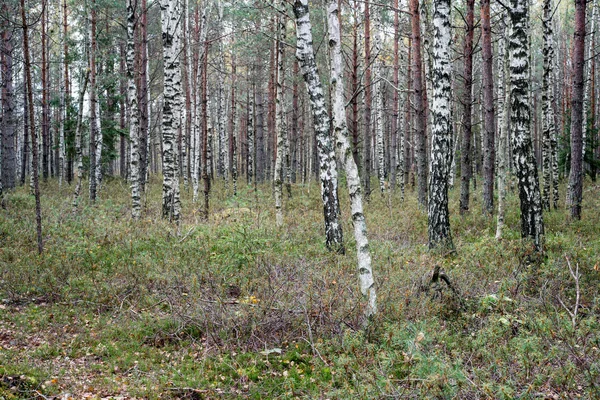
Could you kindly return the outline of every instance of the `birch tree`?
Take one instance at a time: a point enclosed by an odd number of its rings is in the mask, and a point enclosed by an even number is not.
[[[164,74],[162,130],[163,138],[163,183],[162,212],[163,218],[168,218],[178,224],[180,215],[179,185],[176,136],[180,125],[180,117],[182,105],[182,92],[181,71],[179,58],[181,51],[180,33],[181,27],[181,14],[178,0],[160,0],[163,47]]]
[[[510,12],[511,26],[509,38],[510,101],[511,106],[510,125],[513,155],[513,160],[518,181],[521,215],[521,230],[522,238],[531,238],[537,251],[543,251],[543,243],[544,227],[542,213],[541,198],[539,188],[537,167],[534,156],[530,132],[529,69],[529,43],[528,39],[529,19],[529,4],[527,0],[510,0]]]
[[[581,209],[583,182],[583,153],[584,149],[583,140],[583,134],[584,128],[583,119],[584,73],[585,53],[584,55],[585,40],[586,0],[575,0],[575,27],[573,49],[573,78],[571,106],[571,159],[568,194],[571,218],[578,220],[581,219]]]
[[[377,110],[375,125],[376,125],[375,135],[379,185],[381,193],[384,193],[386,184],[385,179],[385,160],[384,137],[384,131],[383,127],[384,121],[384,106],[385,86],[383,78],[383,55],[381,54],[382,48],[382,25],[380,12],[375,12],[375,28],[373,44],[373,52],[376,58],[374,71],[375,79],[376,111]]]
[[[450,80],[451,74],[450,50],[451,34],[450,14],[451,0],[435,0],[433,16],[433,57],[432,80],[433,88],[432,111],[433,121],[431,142],[431,152],[428,211],[428,224],[429,244],[430,248],[440,247],[452,250],[453,246],[451,237],[448,204],[448,178],[450,170],[452,155],[451,84]]]
[[[94,202],[96,201],[98,186],[99,185],[97,171],[97,166],[100,162],[97,150],[98,138],[101,134],[100,130],[99,115],[98,111],[99,109],[97,91],[96,54],[96,1],[92,0],[90,16],[91,21],[89,57],[90,81],[89,103],[90,119],[89,152],[89,158],[90,162],[89,169],[89,193],[90,201]]]
[[[300,65],[309,96],[313,117],[319,156],[319,172],[325,224],[326,244],[328,248],[342,253],[344,252],[342,227],[339,221],[339,210],[337,173],[334,150],[332,143],[329,125],[329,117],[326,109],[322,86],[319,76],[314,51],[308,5],[308,0],[294,0],[293,7],[296,23],[297,45],[296,56]]]
[[[277,70],[276,93],[276,128],[275,130],[277,139],[276,156],[273,178],[276,216],[276,225],[279,227],[283,226],[282,193],[283,183],[283,169],[285,148],[285,144],[287,133],[287,128],[285,118],[285,102],[283,89],[285,72],[284,67],[285,31],[285,17],[281,14],[277,20],[278,29],[277,33],[278,37],[276,42],[277,56]],[[285,10],[285,4],[282,4],[282,9]]]
[[[348,136],[344,98],[343,65],[341,49],[340,14],[336,0],[329,3],[328,14],[329,48],[330,52],[333,113],[333,124],[335,136],[337,154],[345,168],[347,184],[351,203],[351,209],[357,252],[357,262],[360,289],[363,296],[368,296],[368,304],[364,314],[368,317],[375,314],[377,309],[376,298],[376,292],[371,264],[371,258],[368,241],[366,221],[363,211],[360,179],[357,166],[354,159]]]
[[[542,200],[543,207],[550,210],[550,200],[553,183],[559,178],[554,176],[555,172],[553,166],[553,160],[557,157],[556,152],[556,148],[551,144],[556,142],[556,130],[554,110],[553,74],[554,58],[553,15],[554,9],[552,0],[545,0],[543,6],[543,15],[542,19],[543,31],[543,48],[544,66],[542,82],[542,152],[543,161],[542,163],[544,182]],[[557,207],[556,200],[553,207]]]
[[[503,13],[501,17],[502,27],[501,36],[498,41],[498,71],[499,75],[498,84],[498,141],[497,162],[498,209],[497,216],[497,224],[495,238],[501,240],[504,225],[507,175],[509,160],[509,142],[508,137],[510,110],[510,104],[509,91],[505,84],[508,77],[508,55],[506,43],[509,30],[506,13]]]
[[[134,61],[135,55],[135,28],[136,20],[134,0],[127,0],[127,85],[127,96],[128,102],[129,124],[130,150],[130,180],[132,204],[132,219],[139,219],[141,214],[141,199],[140,180],[144,178],[141,177],[139,145],[140,145],[139,134],[139,112],[137,98],[137,91],[135,81]]]

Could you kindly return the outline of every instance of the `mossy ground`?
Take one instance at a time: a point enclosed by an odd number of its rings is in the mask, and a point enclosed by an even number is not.
[[[600,292],[600,187],[587,181],[582,221],[570,222],[564,209],[545,213],[546,234],[545,257],[533,260],[529,247],[520,241],[518,200],[513,192],[508,199],[507,224],[503,241],[494,240],[495,219],[482,215],[478,189],[473,195],[472,212],[459,217],[456,188],[451,194],[451,224],[456,253],[448,255],[427,250],[427,215],[418,209],[414,192],[408,191],[406,201],[373,193],[366,209],[374,271],[377,280],[379,313],[365,328],[355,268],[355,253],[345,185],[341,191],[347,255],[334,255],[325,250],[319,188],[316,184],[293,186],[293,197],[285,201],[285,229],[275,228],[270,186],[259,186],[258,191],[241,183],[236,198],[217,181],[212,196],[210,221],[206,224],[188,192],[182,193],[183,219],[179,229],[160,218],[160,180],[151,183],[142,220],[134,223],[129,216],[129,187],[121,180],[106,181],[95,206],[82,201],[77,214],[71,213],[71,186],[50,182],[42,185],[42,197],[45,253],[36,255],[33,199],[24,187],[6,195],[0,215],[0,398],[112,398],[263,398],[464,398],[600,398]],[[442,266],[460,293],[460,299],[448,292],[422,291],[423,283],[436,264]],[[580,302],[575,327],[565,307],[573,311],[577,285],[569,272],[567,260],[580,271]]]

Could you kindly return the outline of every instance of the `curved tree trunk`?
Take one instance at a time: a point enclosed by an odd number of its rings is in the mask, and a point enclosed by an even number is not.
[[[376,292],[371,265],[371,257],[368,242],[366,221],[363,211],[360,181],[357,165],[354,159],[348,136],[344,98],[343,71],[340,34],[340,11],[336,0],[332,0],[328,8],[328,23],[331,66],[331,80],[333,99],[333,122],[337,154],[344,165],[351,204],[351,208],[357,252],[359,283],[362,295],[368,296],[368,304],[364,314],[368,317],[375,314],[377,309],[376,300]]]
[[[340,253],[344,252],[342,229],[339,219],[339,212],[337,172],[333,146],[331,138],[329,118],[325,105],[322,85],[319,76],[314,51],[308,5],[308,0],[295,0],[293,6],[296,19],[297,41],[297,47],[296,56],[300,65],[309,95],[314,122],[320,166],[319,173],[323,206],[327,247]]]

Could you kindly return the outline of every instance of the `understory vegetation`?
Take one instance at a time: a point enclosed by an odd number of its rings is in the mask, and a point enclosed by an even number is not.
[[[236,197],[218,181],[212,194],[210,222],[203,222],[199,206],[192,205],[189,191],[182,190],[183,215],[180,228],[160,218],[160,183],[151,181],[140,222],[131,221],[129,187],[124,181],[106,179],[96,205],[82,204],[76,214],[71,213],[71,187],[52,181],[41,185],[45,252],[37,255],[33,197],[24,186],[6,194],[0,212],[0,399],[39,398],[142,398],[154,399],[275,398],[415,398],[512,398],[600,398],[600,214],[600,186],[586,181],[582,221],[570,221],[564,208],[545,213],[545,254],[540,258],[521,240],[518,199],[513,188],[507,200],[505,238],[495,241],[495,218],[482,215],[480,190],[475,190],[470,214],[458,216],[458,188],[450,192],[451,226],[456,252],[448,255],[427,250],[427,213],[419,209],[414,191],[401,204],[399,193],[387,197],[374,192],[365,209],[378,293],[379,313],[369,322],[362,321],[364,302],[359,292],[347,194],[341,196],[346,247],[345,256],[327,252],[323,239],[323,218],[318,184],[293,185],[293,197],[284,204],[285,227],[276,229],[270,186],[240,187]],[[445,271],[456,293],[443,284],[430,284],[435,265]]]

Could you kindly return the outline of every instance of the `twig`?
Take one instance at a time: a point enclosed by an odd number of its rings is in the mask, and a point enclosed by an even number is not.
[[[579,281],[580,277],[579,270],[579,265],[577,264],[574,272],[568,256],[565,255],[565,259],[566,259],[569,270],[570,273],[575,282],[576,292],[576,297],[574,307],[572,311],[568,308],[562,300],[560,296],[558,296],[558,299],[563,308],[567,311],[570,316],[573,327],[574,329],[576,326],[579,306],[580,304],[580,288]]]
[[[313,337],[312,332],[312,328],[310,322],[310,318],[306,308],[304,304],[303,306],[304,312],[306,319],[308,330],[309,339],[308,343],[309,343],[313,351],[313,353],[317,355],[325,365],[329,366],[329,362],[328,364],[326,360],[323,359],[319,352],[314,345]]]

